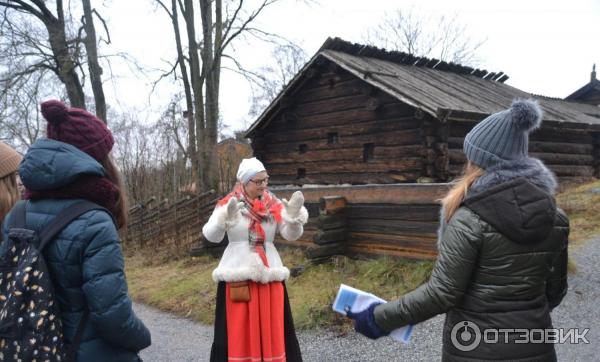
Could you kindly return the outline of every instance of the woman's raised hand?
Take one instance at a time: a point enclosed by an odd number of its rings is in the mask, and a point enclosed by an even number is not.
[[[240,214],[240,210],[244,207],[244,202],[238,201],[238,199],[234,197],[231,197],[228,202],[226,206],[226,211],[227,209],[225,220],[226,227],[228,227],[232,225],[232,224],[236,222]]]
[[[282,202],[288,215],[292,218],[298,217],[301,209],[304,203],[304,197],[301,191],[297,191],[292,194],[292,196],[289,201],[285,199],[282,199]]]

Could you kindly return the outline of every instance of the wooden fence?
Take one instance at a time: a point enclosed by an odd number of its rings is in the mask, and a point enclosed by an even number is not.
[[[213,190],[197,196],[189,196],[172,203],[165,201],[157,204],[155,200],[151,199],[130,209],[128,227],[123,239],[126,246],[138,247],[146,251],[162,251],[174,255],[184,255],[193,247],[198,245],[202,241],[201,229],[211,213],[218,198]]]

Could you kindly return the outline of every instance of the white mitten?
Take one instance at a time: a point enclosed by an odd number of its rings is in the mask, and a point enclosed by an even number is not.
[[[295,191],[289,201],[285,199],[281,199],[284,206],[284,210],[282,212],[282,216],[286,221],[295,223],[299,223],[304,225],[308,219],[308,213],[305,207],[303,207],[304,201],[304,197],[301,191]]]
[[[223,206],[218,210],[219,212],[217,224],[226,230],[227,230],[237,222],[241,216],[240,210],[244,207],[244,203],[238,201],[235,197],[231,197],[226,205]]]

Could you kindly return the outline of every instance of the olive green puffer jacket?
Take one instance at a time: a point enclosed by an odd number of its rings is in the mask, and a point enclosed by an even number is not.
[[[396,301],[378,306],[374,311],[376,323],[386,332],[408,324],[417,324],[438,314],[447,313],[443,334],[442,360],[447,361],[503,360],[518,361],[550,361],[556,359],[553,344],[515,344],[514,339],[523,340],[523,331],[501,331],[497,343],[477,343],[477,327],[482,334],[485,329],[552,328],[550,310],[560,303],[567,291],[566,267],[569,226],[568,218],[555,204],[553,196],[523,178],[519,178],[493,187],[466,199],[450,220],[439,241],[439,254],[429,281]]]

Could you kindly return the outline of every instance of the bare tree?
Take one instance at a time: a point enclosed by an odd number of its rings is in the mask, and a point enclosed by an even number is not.
[[[53,73],[64,86],[71,106],[82,108],[86,108],[85,94],[82,79],[86,74],[83,69],[84,62],[89,62],[89,74],[94,94],[96,112],[101,119],[106,122],[106,104],[104,98],[101,79],[102,69],[98,64],[97,42],[92,13],[101,19],[96,11],[92,9],[88,0],[82,0],[84,11],[82,25],[78,25],[70,13],[66,12],[62,0],[52,2],[40,0],[0,0],[0,50],[3,55],[0,59],[0,86],[6,88],[23,82],[31,74],[49,71]],[[49,6],[54,3],[54,12]]]
[[[200,17],[197,19],[194,2],[190,0],[172,0],[169,7],[164,0],[154,0],[168,14],[172,22],[177,52],[177,59],[171,70],[161,76],[161,79],[173,73],[182,78],[186,100],[188,120],[188,153],[192,162],[194,175],[200,190],[216,185],[217,171],[213,155],[218,136],[219,126],[219,95],[221,69],[230,69],[242,73],[246,72],[241,63],[232,53],[228,53],[235,41],[247,36],[269,42],[286,41],[278,36],[254,27],[257,18],[269,7],[284,0],[261,0],[257,2],[249,2],[242,0],[199,0]],[[197,23],[201,26],[201,40],[197,40]],[[179,13],[186,28],[184,33],[180,28]],[[225,59],[231,66],[222,64]],[[187,45],[187,55],[184,49]]]
[[[478,64],[477,51],[483,44],[485,40],[475,40],[469,37],[466,25],[460,23],[457,15],[433,17],[418,13],[415,9],[399,10],[386,15],[380,24],[368,30],[365,42],[371,45],[382,47],[388,50],[402,51],[417,56],[424,56],[461,64],[474,66]]]

